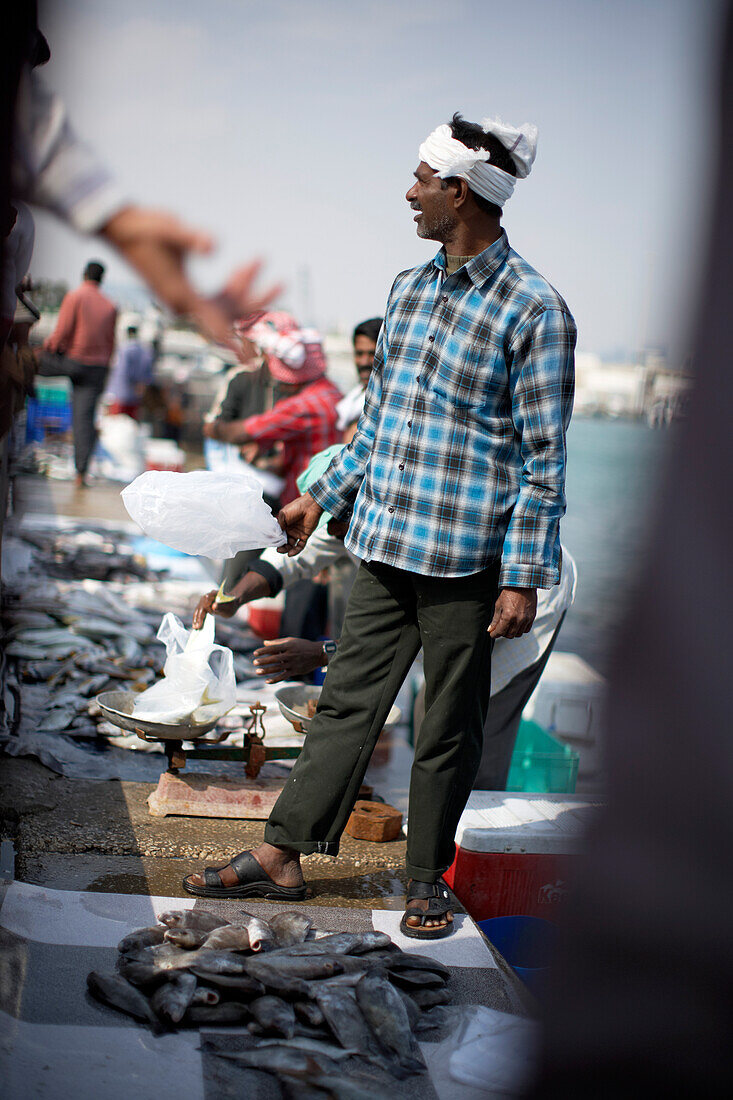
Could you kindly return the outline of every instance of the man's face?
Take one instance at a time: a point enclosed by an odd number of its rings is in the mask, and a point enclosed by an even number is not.
[[[450,194],[449,189],[443,190],[440,179],[433,170],[424,162],[420,162],[414,174],[416,181],[405,196],[412,209],[418,212],[415,220],[417,227],[417,235],[422,238],[443,242],[457,224],[457,218],[449,204]]]
[[[363,334],[358,334],[354,341],[354,360],[361,384],[366,386],[369,380],[373,364],[374,356],[376,352],[376,343]]]

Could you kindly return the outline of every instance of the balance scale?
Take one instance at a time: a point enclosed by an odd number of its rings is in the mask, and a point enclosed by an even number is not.
[[[132,715],[136,694],[128,691],[110,691],[97,696],[97,702],[103,715],[110,723],[135,734],[144,742],[162,742],[168,762],[168,768],[161,776],[156,789],[148,798],[149,811],[153,816],[180,815],[246,819],[267,819],[288,778],[267,766],[272,761],[297,758],[302,746],[266,747],[263,719],[268,707],[258,702],[249,706],[251,717],[243,733],[243,746],[216,747],[233,732],[229,729],[209,737],[220,718],[201,723],[165,723],[140,720]],[[283,689],[278,693],[280,710],[298,732],[306,732],[310,720],[292,707],[318,698],[320,688],[301,685]],[[237,778],[201,773],[180,776],[187,760],[192,758],[241,761],[244,765],[242,777]],[[183,749],[183,741],[193,742],[194,748]]]

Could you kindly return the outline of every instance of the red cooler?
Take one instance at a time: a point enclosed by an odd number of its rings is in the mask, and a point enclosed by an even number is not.
[[[565,794],[538,794],[475,791],[471,796],[456,833],[456,859],[444,877],[473,919],[478,921],[500,916],[527,915],[551,919],[567,892],[586,826],[601,802]]]

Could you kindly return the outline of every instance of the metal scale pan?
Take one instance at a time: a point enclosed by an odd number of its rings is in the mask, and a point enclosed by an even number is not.
[[[120,690],[105,692],[98,696],[96,700],[105,718],[113,724],[130,732],[136,733],[144,740],[161,740],[194,741],[214,728],[220,718],[198,723],[183,722],[179,723],[165,723],[139,719],[132,714],[133,708],[137,695],[132,692]]]

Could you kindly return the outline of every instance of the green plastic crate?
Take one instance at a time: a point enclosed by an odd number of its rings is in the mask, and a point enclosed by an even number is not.
[[[512,757],[506,790],[542,793],[574,793],[576,784],[579,758],[578,753],[549,734],[545,729],[535,722],[522,720]]]
[[[70,402],[71,384],[67,378],[61,377],[56,379],[44,378],[36,378],[35,383],[36,398],[38,402],[47,405],[65,405]]]

